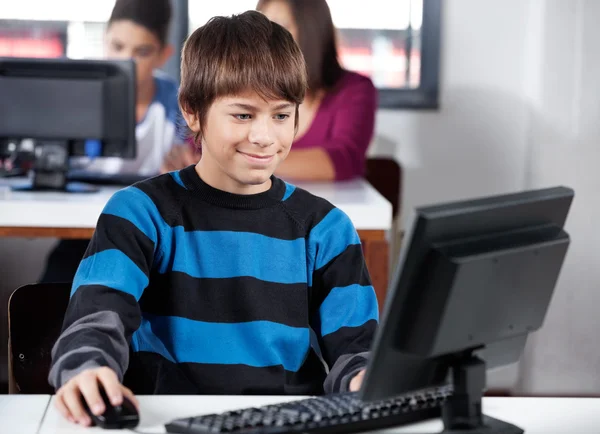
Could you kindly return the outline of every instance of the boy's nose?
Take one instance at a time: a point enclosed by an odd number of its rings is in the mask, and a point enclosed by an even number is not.
[[[257,122],[251,129],[249,136],[249,141],[252,143],[262,147],[266,147],[274,144],[273,135],[268,126],[261,122]]]

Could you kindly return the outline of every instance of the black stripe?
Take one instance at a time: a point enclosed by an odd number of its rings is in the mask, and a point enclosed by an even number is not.
[[[235,323],[260,320],[271,321],[295,327],[308,327],[308,294],[306,284],[287,284],[268,282],[251,277],[219,278],[196,278],[180,272],[171,272],[164,274],[152,272],[150,284],[140,299],[140,304],[143,311],[151,314],[169,316],[177,316],[199,321]],[[263,299],[262,303],[256,302]]]
[[[356,327],[343,327],[333,333],[326,335],[320,343],[324,359],[331,365],[341,356],[345,354],[355,354],[371,350],[371,346],[377,327],[377,322],[374,320],[369,320],[363,325]]]
[[[116,312],[119,315],[127,333],[126,338],[128,340],[133,332],[139,328],[141,321],[141,313],[139,305],[134,296],[130,294],[101,285],[81,285],[75,292],[71,298],[65,316],[63,326],[63,330],[74,322],[88,315],[103,310]]]
[[[316,196],[301,188],[296,188],[289,198],[283,202],[289,212],[293,214],[298,220],[303,222],[308,232],[320,222],[331,210],[335,208],[330,202],[320,197]]]
[[[147,352],[136,352],[131,354],[129,367],[123,383],[137,394],[199,394],[258,395],[318,395],[323,393],[323,383],[326,373],[316,354],[312,351],[300,370],[296,372],[285,371],[282,366],[264,367],[259,368],[243,365],[225,365],[186,363],[175,364],[155,353]]]
[[[310,305],[311,317],[318,311],[322,303],[326,298],[334,287],[344,287],[355,284],[363,286],[368,286],[372,285],[370,277],[365,262],[361,245],[349,245],[341,254],[334,258],[328,263],[313,273],[313,285],[310,291]]]
[[[169,226],[177,226],[181,220],[179,212],[183,205],[190,197],[189,192],[181,187],[173,178],[170,174],[164,174],[135,184],[135,187],[144,192],[153,202],[157,208],[160,214]]]
[[[181,226],[187,231],[226,231],[249,232],[285,240],[291,240],[305,237],[307,232],[304,226],[285,210],[281,202],[274,202],[273,206],[256,209],[232,209],[218,206],[200,199],[196,191],[183,189],[168,175],[158,177],[136,184],[138,188],[148,195],[155,204],[160,214],[167,224],[172,227]]]
[[[181,217],[180,225],[187,231],[230,231],[255,233],[284,240],[292,240],[305,237],[307,233],[304,227],[295,221],[293,217],[283,211],[281,203],[267,208],[235,210],[220,207],[198,200],[191,200],[186,204],[185,213]]]
[[[102,214],[99,218],[98,225],[83,259],[87,258],[97,253],[111,249],[118,249],[126,255],[148,276],[153,262],[154,250],[154,242],[149,238],[134,224],[128,220],[117,216],[106,214]]]
[[[334,207],[331,203],[300,188],[296,188],[290,197],[283,202],[279,202],[276,206],[270,206],[257,209],[238,209],[234,210],[216,205],[199,199],[198,194],[192,189],[188,190],[182,189],[170,175],[153,178],[135,185],[152,199],[162,217],[170,227],[181,226],[187,231],[205,230],[220,231],[238,231],[251,232],[281,239],[295,239],[305,237]]]

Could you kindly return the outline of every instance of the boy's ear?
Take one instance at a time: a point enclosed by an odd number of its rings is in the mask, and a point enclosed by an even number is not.
[[[162,67],[174,53],[174,48],[172,44],[167,44],[162,48],[160,56],[160,62],[159,60],[160,66],[158,67]]]
[[[200,125],[198,116],[196,114],[188,112],[182,107],[181,113],[187,124],[190,129],[191,130],[195,133],[199,132],[200,130]]]

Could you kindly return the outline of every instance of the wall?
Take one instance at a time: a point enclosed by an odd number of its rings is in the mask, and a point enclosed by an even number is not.
[[[575,188],[576,196],[567,224],[572,242],[559,284],[544,326],[531,342],[522,363],[519,389],[525,393],[577,395],[600,395],[600,350],[597,336],[600,329],[600,314],[598,316],[600,272],[597,262],[599,257],[600,233],[596,224],[600,211],[598,192],[600,173],[597,169],[600,158],[600,83],[600,52],[598,48],[600,30],[595,23],[600,15],[600,2],[593,0],[564,1],[552,0],[545,2],[543,35],[539,68],[540,78],[532,102],[536,108],[528,137],[531,156],[528,184],[534,187],[562,184]]]
[[[378,142],[371,153],[394,155],[405,168],[405,180],[402,219],[407,224],[414,206],[451,200],[562,184],[575,188],[577,196],[567,223],[572,242],[544,327],[530,339],[521,363],[490,373],[490,387],[511,387],[519,394],[600,394],[600,351],[595,343],[600,321],[598,313],[600,268],[596,266],[600,233],[594,226],[594,216],[600,215],[600,202],[595,195],[600,181],[600,173],[595,169],[600,156],[598,141],[600,110],[600,53],[597,48],[600,31],[593,23],[600,14],[600,3],[593,0],[510,0],[504,1],[452,0],[444,2],[441,110],[434,112],[404,112],[382,111],[378,117]]]
[[[483,2],[476,0],[454,0],[443,3],[443,13],[440,111],[429,112],[382,111],[378,116],[377,128],[378,140],[372,153],[393,155],[402,163],[404,174],[402,221],[404,225],[409,223],[414,207],[422,205],[523,189],[527,170],[528,154],[527,134],[529,126],[530,104],[524,93],[524,76],[529,67],[529,46],[523,43],[531,36],[529,24],[536,11],[528,2],[517,0],[498,2]],[[490,372],[490,386],[496,388],[513,388],[518,376],[518,365],[514,365]]]
[[[377,120],[378,141],[370,153],[396,156],[402,163],[405,173],[402,221],[407,222],[414,206],[564,183],[576,189],[577,197],[567,225],[573,241],[545,326],[531,341],[521,363],[493,372],[490,377],[491,387],[513,387],[521,393],[592,393],[600,389],[600,376],[596,374],[600,354],[593,344],[600,320],[595,311],[600,294],[595,287],[600,278],[600,267],[594,266],[600,231],[595,231],[593,218],[600,210],[600,202],[594,195],[594,188],[600,181],[600,175],[594,169],[600,153],[597,144],[600,104],[596,79],[600,74],[600,55],[594,47],[600,36],[592,21],[600,12],[600,4],[594,0],[505,0],[501,1],[449,0],[444,2],[441,75],[441,110],[432,112],[380,111]],[[51,240],[4,240],[0,246],[0,294],[7,294],[18,285],[36,279]],[[3,344],[0,348],[0,360],[5,360]]]

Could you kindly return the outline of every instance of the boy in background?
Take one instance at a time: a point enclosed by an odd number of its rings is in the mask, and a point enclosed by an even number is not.
[[[159,174],[163,163],[171,149],[183,143],[183,138],[179,137],[177,125],[183,122],[179,109],[177,99],[178,88],[175,81],[159,71],[173,53],[173,48],[167,41],[171,16],[171,6],[169,0],[117,0],[107,24],[105,39],[105,54],[108,59],[134,59],[136,66],[136,140],[137,150],[135,159],[129,160],[113,157],[94,159],[86,157],[76,157],[71,159],[71,165],[75,168],[82,168],[86,171],[112,174],[125,173],[151,176]],[[41,278],[41,282],[71,282],[90,240],[84,239],[60,240],[48,257],[46,267]]]

